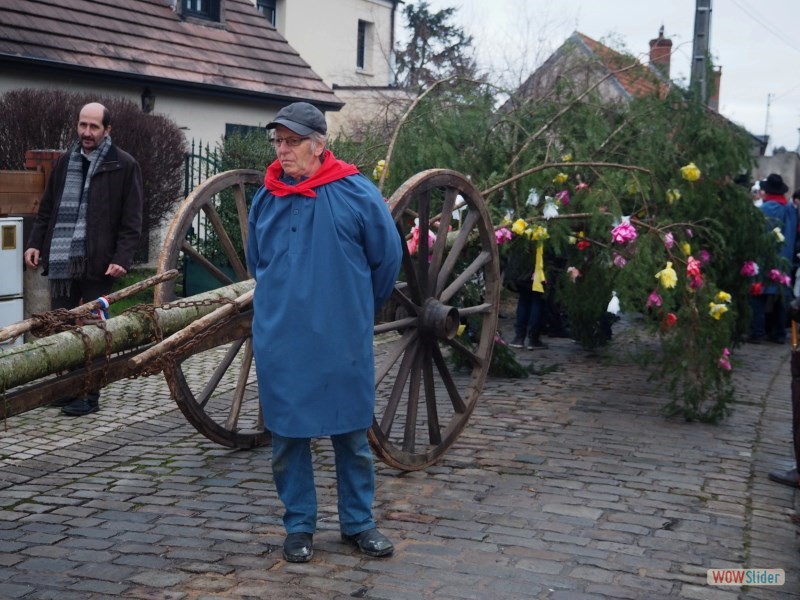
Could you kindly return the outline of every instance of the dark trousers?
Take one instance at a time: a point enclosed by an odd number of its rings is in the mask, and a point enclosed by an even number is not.
[[[786,325],[787,321],[786,310],[786,299],[780,290],[778,294],[764,294],[757,296],[751,296],[751,330],[750,335],[753,340],[762,340],[766,337],[773,341],[783,342],[786,337]]]
[[[99,281],[95,280],[81,279],[73,280],[67,295],[55,297],[51,297],[51,310],[62,309],[71,309],[96,299],[109,293],[112,289],[114,279],[109,276]],[[86,391],[86,397],[93,401],[98,401],[100,396],[99,388]]]
[[[541,331],[541,326],[545,303],[543,293],[533,291],[529,286],[520,286],[517,307],[515,325],[515,334],[523,338],[526,334],[531,338],[538,338]]]

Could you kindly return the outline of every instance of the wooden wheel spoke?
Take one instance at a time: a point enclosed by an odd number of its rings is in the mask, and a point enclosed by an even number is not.
[[[441,267],[447,244],[448,231],[451,223],[452,213],[457,193],[456,189],[448,188],[445,193],[445,197],[441,215],[439,219],[436,239],[431,256],[429,277],[427,287],[430,290],[435,290],[438,274]]]
[[[222,285],[228,285],[234,282],[232,279],[204,256],[186,240],[183,240],[180,247],[185,254],[191,257],[193,261],[202,266],[207,272],[218,280],[219,280]]]
[[[466,358],[476,367],[482,367],[485,363],[484,359],[482,358],[465,345],[456,339],[446,340],[446,343],[452,347]]]
[[[428,298],[430,288],[428,284],[429,261],[430,257],[429,238],[429,215],[430,191],[426,191],[419,196],[419,208],[418,226],[419,238],[417,250],[417,260],[419,277],[418,284],[420,287],[422,298]]]
[[[404,389],[419,349],[419,343],[412,345],[403,356],[387,405],[380,423],[380,428],[387,437],[391,434],[391,430]]]
[[[234,391],[233,399],[229,413],[224,425],[226,429],[233,431],[237,430],[238,421],[249,377],[252,361],[252,338],[248,337],[245,343],[245,348],[235,390]]]
[[[482,251],[474,261],[464,269],[464,271],[438,296],[441,302],[446,303],[455,295],[457,291],[467,283],[477,272],[488,264],[492,259],[491,254],[487,251]]]
[[[242,239],[243,246],[245,249],[247,245],[248,225],[248,219],[249,213],[247,205],[246,194],[244,183],[241,182],[233,188],[236,207],[239,224],[240,232]]]
[[[238,278],[241,280],[248,278],[247,270],[244,266],[230,238],[225,229],[221,218],[211,202],[207,202],[202,208],[212,225],[222,247],[225,255]]]
[[[397,361],[404,353],[411,343],[415,342],[418,337],[418,331],[415,329],[406,332],[401,338],[393,343],[391,348],[387,354],[383,358],[380,364],[375,368],[375,385],[380,384]]]
[[[412,304],[421,305],[423,301],[422,291],[421,291],[416,269],[414,267],[414,262],[409,252],[407,243],[402,243],[402,249],[403,253],[402,260],[402,270],[406,278],[405,282],[411,298]]]
[[[431,347],[427,346],[424,353],[424,357],[422,362],[423,372],[423,379],[425,394],[427,412],[428,430],[428,437],[430,445],[438,445],[442,441],[436,402],[436,394],[433,376],[432,355],[433,351]],[[438,350],[438,345],[434,344],[435,350]]]
[[[408,390],[408,399],[402,447],[405,452],[413,452],[416,446],[416,429],[418,414],[420,387],[424,352],[417,351],[414,358],[410,384]]]
[[[223,376],[224,376],[239,350],[245,339],[243,339],[233,341],[224,357],[216,368],[200,394],[197,395],[197,402],[200,407],[204,408],[212,396]]]
[[[447,391],[455,413],[460,414],[464,414],[467,409],[466,405],[453,379],[450,371],[442,354],[438,344],[433,350],[433,359]]]
[[[414,316],[412,317],[407,317],[393,321],[381,323],[374,326],[374,334],[378,334],[393,331],[398,331],[410,327],[415,327],[418,322],[418,317]]]
[[[439,297],[447,282],[456,266],[457,262],[469,239],[473,232],[473,230],[481,215],[476,211],[469,211],[459,232],[438,274],[434,296]]]
[[[493,305],[488,303],[467,307],[459,308],[459,314],[461,317],[473,315],[478,314],[490,314],[494,309]]]

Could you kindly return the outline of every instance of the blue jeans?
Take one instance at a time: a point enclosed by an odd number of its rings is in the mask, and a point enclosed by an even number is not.
[[[368,442],[366,429],[331,437],[335,458],[340,529],[343,534],[353,535],[375,527],[372,512],[375,484],[373,458]],[[315,533],[317,514],[317,502],[309,438],[288,438],[272,433],[272,471],[278,494],[285,508],[283,522],[287,533]]]

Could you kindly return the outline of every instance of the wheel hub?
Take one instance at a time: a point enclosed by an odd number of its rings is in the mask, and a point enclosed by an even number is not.
[[[453,339],[457,334],[460,322],[459,310],[455,307],[446,305],[434,298],[428,298],[423,304],[419,322],[419,332],[422,337],[432,337],[440,339]]]

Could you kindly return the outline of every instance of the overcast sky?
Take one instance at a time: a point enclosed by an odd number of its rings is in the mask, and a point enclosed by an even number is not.
[[[480,66],[505,74],[509,81],[519,80],[520,73],[537,67],[576,30],[617,49],[622,48],[646,62],[650,40],[656,37],[661,26],[665,27],[665,36],[673,40],[672,79],[684,85],[688,83],[694,26],[695,0],[429,0],[432,11],[453,7],[459,8],[453,21],[473,37]],[[800,0],[712,0],[710,49],[715,65],[722,67],[720,112],[752,133],[770,135],[769,155],[773,147],[782,146],[795,151],[800,143],[800,42]],[[406,0],[406,4],[417,4],[419,0]]]

